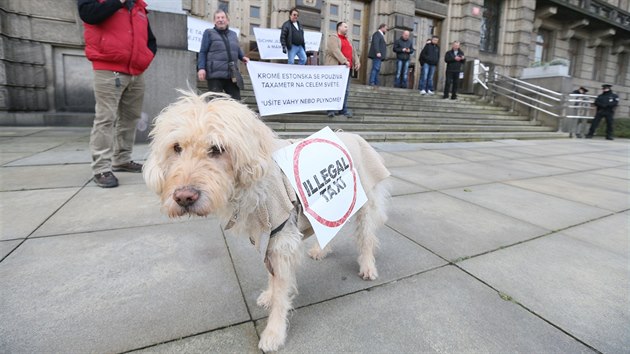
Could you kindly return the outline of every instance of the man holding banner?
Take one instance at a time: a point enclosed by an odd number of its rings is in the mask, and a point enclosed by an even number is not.
[[[306,55],[304,30],[302,26],[298,21],[299,15],[297,8],[292,8],[290,11],[289,20],[285,22],[282,26],[280,39],[283,53],[288,54],[288,64],[294,64],[295,55],[297,55],[299,59],[299,65],[304,65],[307,59]]]
[[[339,22],[337,25],[337,33],[329,36],[327,43],[327,47],[325,59],[325,65],[345,65],[350,70],[353,68],[358,71],[360,67],[359,59],[350,42],[347,38],[348,26],[345,22]],[[342,110],[336,113],[340,115],[343,115],[347,118],[352,118],[352,114],[347,107],[347,103],[349,94],[351,75],[348,75],[348,80]],[[331,118],[335,116],[335,111],[328,111],[327,115]]]

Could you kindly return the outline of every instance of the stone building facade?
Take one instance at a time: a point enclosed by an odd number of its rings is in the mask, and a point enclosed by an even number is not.
[[[519,78],[523,70],[536,62],[548,62],[555,59],[566,59],[569,63],[569,87],[563,86],[561,90],[585,85],[592,94],[598,94],[601,83],[611,83],[622,101],[616,117],[630,117],[630,0],[286,0],[146,0],[153,11],[150,16],[159,47],[158,55],[147,74],[157,90],[190,86],[195,80],[195,54],[186,50],[186,14],[212,22],[213,12],[220,7],[226,9],[230,16],[231,26],[240,28],[242,49],[254,60],[258,57],[253,31],[255,27],[278,28],[288,17],[288,10],[296,5],[300,10],[300,20],[306,29],[324,33],[321,48],[325,48],[328,35],[334,33],[338,20],[349,23],[351,41],[360,54],[362,66],[353,79],[359,83],[366,83],[370,65],[367,55],[370,39],[380,23],[387,23],[391,30],[386,36],[389,49],[404,29],[412,32],[417,51],[414,56],[410,84],[418,86],[417,58],[427,38],[439,35],[442,55],[454,40],[460,41],[469,61],[476,59],[505,75]],[[35,124],[43,120],[35,112],[58,114],[62,112],[88,112],[93,109],[90,66],[83,56],[82,25],[77,13],[75,0],[0,0],[0,123],[30,120]],[[381,71],[383,85],[393,86],[395,67],[394,52],[390,51]],[[439,89],[442,85],[444,64],[439,65],[436,83]],[[161,107],[172,95],[161,92],[157,101]],[[146,109],[150,116],[160,110],[152,107],[150,98]]]

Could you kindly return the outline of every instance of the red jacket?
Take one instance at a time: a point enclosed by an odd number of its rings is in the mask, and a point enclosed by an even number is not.
[[[149,32],[149,25],[145,0],[136,0],[133,8],[129,11],[124,5],[103,21],[96,24],[84,23],[84,34],[86,45],[85,52],[88,59],[92,62],[94,70],[109,70],[134,75],[142,74],[148,67],[155,55],[148,46]],[[97,0],[102,4],[107,0]]]

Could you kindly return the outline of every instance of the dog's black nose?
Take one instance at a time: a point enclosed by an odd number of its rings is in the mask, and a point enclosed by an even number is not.
[[[191,187],[183,187],[177,189],[173,194],[173,198],[176,202],[176,203],[182,207],[188,207],[195,203],[199,197],[199,191]]]

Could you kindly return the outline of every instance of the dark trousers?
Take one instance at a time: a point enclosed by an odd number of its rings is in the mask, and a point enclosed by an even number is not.
[[[598,112],[595,116],[592,123],[587,136],[593,136],[603,117],[606,121],[606,138],[613,138],[613,113],[609,112]]]
[[[240,90],[236,83],[235,83],[230,79],[207,79],[208,86],[208,90],[212,92],[224,92],[231,96],[234,100],[241,100]]]
[[[446,74],[445,84],[444,89],[444,95],[445,99],[449,94],[449,90],[451,93],[451,98],[453,98],[457,97],[457,89],[459,78],[459,73],[458,71],[452,72],[447,71]]]

